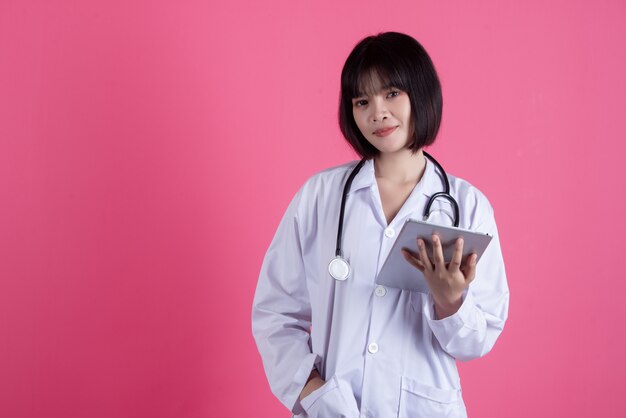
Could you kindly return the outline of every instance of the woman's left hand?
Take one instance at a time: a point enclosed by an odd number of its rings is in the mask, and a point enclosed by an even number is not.
[[[423,273],[435,302],[435,310],[438,319],[442,319],[454,314],[460,307],[462,303],[462,296],[464,291],[475,277],[477,255],[471,253],[462,264],[463,238],[457,239],[450,263],[446,264],[443,256],[443,252],[439,236],[433,233],[432,237],[433,251],[433,260],[431,261],[426,251],[425,244],[422,239],[417,239],[419,255],[406,248],[402,249],[403,255],[408,262]]]

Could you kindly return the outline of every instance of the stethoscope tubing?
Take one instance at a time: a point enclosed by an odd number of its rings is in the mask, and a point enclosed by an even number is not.
[[[428,202],[426,206],[423,214],[424,220],[428,219],[430,212],[431,207],[435,200],[439,198],[443,198],[447,200],[452,204],[454,211],[454,227],[458,227],[460,214],[458,203],[450,194],[450,187],[449,180],[447,174],[439,162],[427,152],[423,151],[423,154],[433,162],[441,174],[444,185],[445,191],[436,193],[432,195]]]
[[[339,219],[339,226],[337,236],[336,251],[335,253],[336,257],[342,257],[341,251],[341,247],[343,227],[343,223],[345,210],[345,206],[350,187],[354,179],[363,166],[367,159],[362,159],[355,167],[352,171],[345,184],[342,196]]]

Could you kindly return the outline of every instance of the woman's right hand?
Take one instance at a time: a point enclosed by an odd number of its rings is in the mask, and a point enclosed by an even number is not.
[[[306,413],[306,416],[310,418],[359,418],[359,411],[356,401],[349,385],[344,381],[338,379],[334,376],[326,382],[318,375],[310,378],[301,394],[301,404]],[[311,384],[311,390],[309,393],[307,386]],[[321,382],[323,386],[318,386]]]
[[[325,381],[321,377],[315,368],[311,373],[307,381],[300,394],[299,399],[302,400],[311,393],[325,384]]]

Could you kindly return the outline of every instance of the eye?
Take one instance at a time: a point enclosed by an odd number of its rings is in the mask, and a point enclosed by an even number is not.
[[[367,105],[367,100],[363,99],[358,99],[353,101],[353,106],[356,107],[361,107]]]
[[[387,97],[389,98],[393,98],[398,96],[402,93],[400,91],[396,90],[392,90],[388,93]]]

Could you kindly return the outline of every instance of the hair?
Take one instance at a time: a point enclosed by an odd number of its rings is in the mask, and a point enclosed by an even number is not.
[[[341,132],[352,147],[361,157],[369,159],[378,155],[379,151],[367,141],[357,126],[353,116],[353,99],[362,95],[368,83],[371,83],[373,76],[377,75],[383,83],[399,89],[407,93],[410,100],[413,129],[413,140],[407,147],[414,152],[434,142],[440,126],[442,110],[442,98],[440,81],[430,57],[420,43],[410,36],[395,32],[386,32],[373,36],[369,36],[360,41],[354,48],[345,62],[341,76],[341,90],[339,110],[339,121]]]

